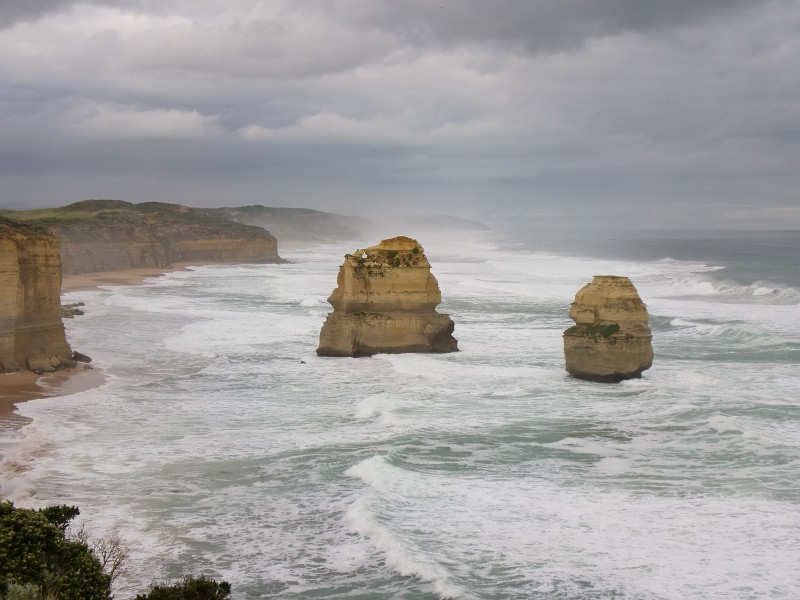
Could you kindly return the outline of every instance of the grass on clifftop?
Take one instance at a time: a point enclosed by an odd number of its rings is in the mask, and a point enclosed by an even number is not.
[[[20,222],[46,227],[65,228],[88,235],[95,227],[128,229],[140,227],[147,229],[167,227],[188,228],[201,228],[223,234],[249,239],[260,239],[270,236],[263,228],[234,222],[210,215],[202,210],[175,204],[148,202],[137,204],[119,200],[84,200],[63,207],[5,212],[5,216]]]

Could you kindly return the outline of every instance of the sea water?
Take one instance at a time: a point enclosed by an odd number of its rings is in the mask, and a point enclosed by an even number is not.
[[[283,251],[292,264],[194,267],[133,286],[69,293],[64,301],[86,303],[86,315],[67,323],[70,342],[107,376],[104,386],[69,397],[27,402],[18,410],[33,421],[15,434],[2,462],[2,495],[28,507],[62,503],[78,505],[90,531],[99,537],[117,532],[131,550],[126,572],[116,585],[116,598],[126,598],[160,580],[199,572],[232,582],[235,598],[559,599],[712,600],[800,598],[800,292],[797,270],[799,235],[655,236],[650,233],[613,241],[538,235],[442,243],[422,239],[444,296],[440,310],[452,315],[461,352],[443,355],[380,355],[366,359],[319,358],[314,354],[341,258],[358,244],[335,244]],[[644,377],[616,385],[577,381],[565,373],[561,338],[573,294],[596,274],[629,275],[649,308],[656,360]]]

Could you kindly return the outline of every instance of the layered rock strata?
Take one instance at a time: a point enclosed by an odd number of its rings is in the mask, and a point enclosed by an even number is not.
[[[441,301],[440,289],[421,245],[415,240],[402,236],[384,240],[377,245],[348,254],[339,269],[336,288],[328,299],[333,308],[321,330],[317,354],[321,356],[367,356],[379,353],[432,352],[457,352],[457,341],[452,335],[455,326],[449,315],[437,313],[435,308]]]
[[[45,229],[26,225],[0,218],[0,371],[5,372],[25,370],[50,372],[62,367],[74,366],[73,353],[66,340],[61,315],[60,293],[61,289],[61,265],[58,239]]]
[[[595,276],[591,282],[578,291],[568,314],[577,324],[566,330],[563,334],[566,370],[577,378],[607,382],[617,382],[627,379],[641,377],[642,372],[651,367],[653,359],[652,338],[646,307],[629,278],[620,276]]]
[[[138,268],[157,268],[168,267],[176,262],[220,262],[253,263],[283,262],[277,253],[277,239],[263,228],[235,223],[211,216],[200,210],[180,205],[154,202],[135,204],[117,200],[85,200],[61,208],[13,212],[11,216],[16,220],[47,226],[61,240],[61,254],[64,275]]]

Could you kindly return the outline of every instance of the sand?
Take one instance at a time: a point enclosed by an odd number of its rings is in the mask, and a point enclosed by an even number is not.
[[[101,371],[93,368],[89,365],[79,364],[74,368],[41,375],[30,372],[22,372],[6,374],[0,374],[0,430],[13,429],[21,425],[19,416],[15,414],[15,408],[17,404],[28,400],[59,396],[67,396],[86,391],[98,387],[104,383],[105,379]]]
[[[62,280],[62,293],[71,291],[95,289],[102,286],[134,285],[140,283],[146,279],[161,276],[167,273],[182,270],[196,263],[181,263],[171,267],[157,268],[159,267],[128,269],[124,270],[90,273],[64,276]]]

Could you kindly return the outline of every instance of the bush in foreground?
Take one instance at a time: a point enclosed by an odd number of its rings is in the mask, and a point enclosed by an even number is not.
[[[8,501],[0,503],[0,600],[112,600],[111,586],[127,557],[127,551],[117,536],[91,541],[83,528],[68,534],[68,525],[79,513],[79,508],[68,506],[53,506],[38,510],[18,508]],[[217,582],[204,576],[197,577],[187,576],[180,583],[155,585],[147,594],[137,595],[135,600],[225,600],[230,597],[231,587],[226,581]]]
[[[141,594],[136,596],[135,600],[224,600],[230,597],[231,587],[229,583],[224,581],[218,582],[201,575],[200,577],[186,576],[180,583],[158,585],[153,587],[147,595]]]
[[[78,507],[54,506],[39,510],[15,508],[11,502],[1,502],[0,507],[0,597],[7,597],[11,594],[21,597],[34,592],[38,597],[65,600],[107,600],[111,598],[110,589],[112,576],[103,572],[103,566],[85,542],[68,538],[65,533],[68,525],[79,513]]]

